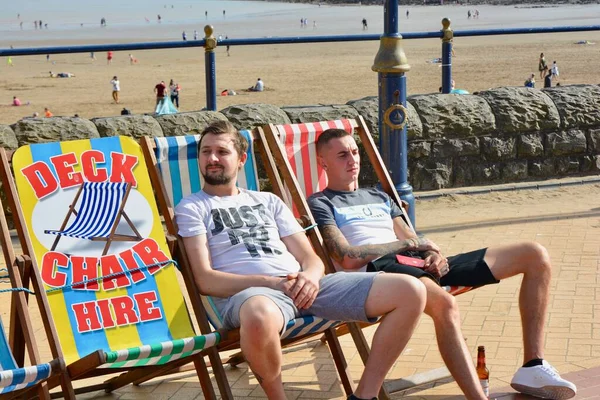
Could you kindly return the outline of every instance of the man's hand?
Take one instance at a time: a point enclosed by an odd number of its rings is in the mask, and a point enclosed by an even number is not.
[[[411,238],[406,240],[409,244],[411,250],[423,252],[433,252],[440,253],[440,248],[433,242],[428,239],[424,238]]]
[[[287,281],[284,285],[292,284],[291,289],[285,292],[294,302],[294,303],[298,309],[307,309],[312,305],[319,292],[319,281],[321,276],[315,276],[318,275],[302,271],[297,273],[287,275]]]
[[[438,278],[441,278],[449,272],[448,260],[442,255],[439,252],[429,251],[424,261],[425,263],[425,271],[429,273]]]

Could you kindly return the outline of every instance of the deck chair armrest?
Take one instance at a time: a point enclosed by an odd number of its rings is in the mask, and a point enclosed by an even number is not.
[[[49,362],[49,364],[51,368],[51,375],[64,372],[66,369],[66,365],[63,359],[61,358],[57,358],[53,360]]]

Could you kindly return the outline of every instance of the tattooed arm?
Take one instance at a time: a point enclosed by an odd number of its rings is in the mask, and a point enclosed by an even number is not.
[[[346,270],[355,270],[361,268],[369,262],[384,255],[392,253],[398,253],[410,250],[424,251],[439,249],[434,244],[425,239],[420,239],[416,237],[380,244],[355,246],[351,246],[337,226],[329,224],[321,227],[320,229],[331,257]]]

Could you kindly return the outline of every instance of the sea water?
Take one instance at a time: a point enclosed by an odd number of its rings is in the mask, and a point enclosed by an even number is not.
[[[383,29],[383,7],[354,5],[341,6],[253,1],[194,0],[0,0],[0,47],[32,45],[57,45],[76,42],[85,43],[107,43],[145,41],[166,41],[181,40],[184,30],[188,40],[193,40],[195,29],[200,40],[204,36],[203,27],[209,24],[214,26],[216,35],[227,36],[233,38],[381,33]],[[537,8],[522,6],[400,6],[399,13],[400,32],[438,31],[441,27],[441,18],[450,17],[454,30],[580,25],[597,24],[600,19],[600,5],[562,5]],[[479,18],[467,18],[467,11],[475,9],[479,10]],[[40,20],[49,27],[35,30],[34,20]],[[368,22],[368,30],[363,30],[362,21],[364,17]],[[100,18],[106,18],[106,27],[100,27]],[[307,20],[306,26],[299,23],[303,19]],[[406,10],[410,10],[410,16],[406,17]]]

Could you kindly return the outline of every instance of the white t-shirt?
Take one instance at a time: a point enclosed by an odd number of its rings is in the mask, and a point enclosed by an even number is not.
[[[208,195],[203,190],[183,198],[175,210],[179,233],[183,237],[191,237],[205,234],[209,245],[212,267],[215,270],[242,275],[258,274],[272,276],[283,276],[300,271],[300,265],[280,239],[304,231],[288,207],[274,194],[241,189],[238,195],[221,197]]]
[[[264,84],[262,80],[258,80],[256,83],[255,87],[255,91],[263,91],[264,89]]]
[[[113,91],[120,91],[120,84],[119,80],[113,80],[115,79],[111,80],[111,84],[113,85]]]

